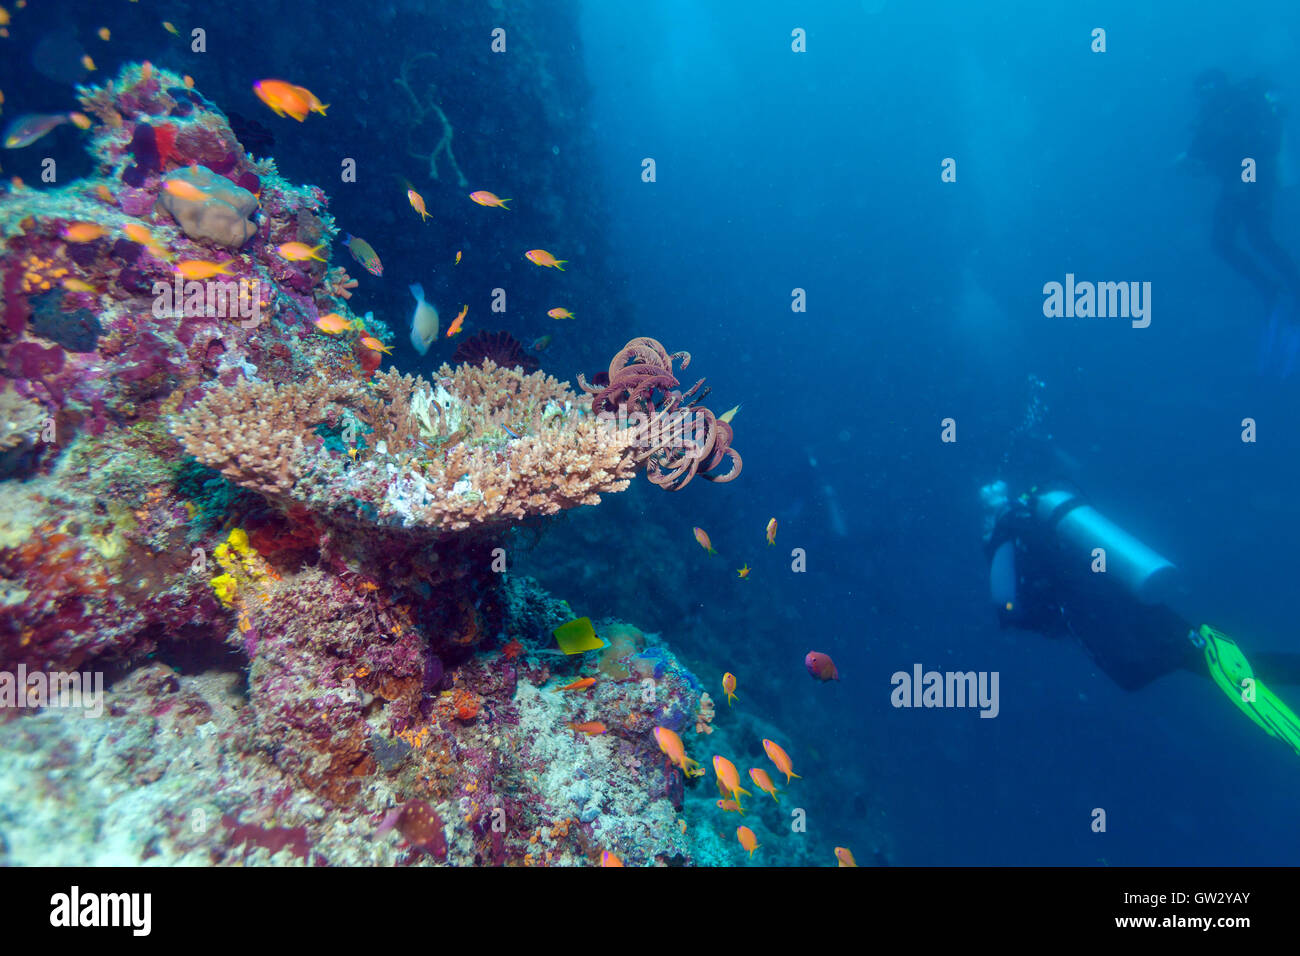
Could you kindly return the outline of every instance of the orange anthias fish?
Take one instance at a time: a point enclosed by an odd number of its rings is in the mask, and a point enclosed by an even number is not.
[[[322,104],[315,95],[303,87],[294,85],[282,80],[266,79],[255,83],[253,87],[255,94],[279,116],[289,116],[302,123],[310,112],[317,112],[325,116],[328,105]]]
[[[750,768],[749,773],[751,779],[760,790],[769,793],[779,803],[774,784],[766,771],[760,768]]]
[[[468,196],[476,203],[483,206],[510,209],[506,204],[512,199],[502,199],[498,197],[492,192],[484,190],[480,190],[472,193]]]
[[[451,337],[462,332],[463,322],[468,312],[468,305],[464,305],[458,315],[454,318],[447,331],[446,336]]]
[[[757,841],[755,834],[748,827],[742,826],[737,828],[736,834],[739,841],[744,849],[748,851],[751,858],[754,851],[761,846]]]
[[[558,260],[546,250],[538,249],[534,249],[526,252],[525,257],[530,261],[539,266],[558,268],[561,271],[565,271],[562,266],[569,260]]]
[[[840,867],[858,867],[851,851],[845,847],[834,847],[834,853]]]
[[[409,203],[421,216],[423,221],[427,219],[429,215],[426,210],[425,202],[422,196],[412,188],[408,188],[407,193]]]
[[[155,244],[155,240],[150,230],[141,224],[137,223],[130,223],[123,227],[123,230],[129,239],[141,245],[150,246]]]
[[[338,334],[353,328],[353,323],[336,313],[327,313],[316,320],[315,325],[322,331],[330,335]]]
[[[391,349],[375,338],[371,336],[366,336],[359,339],[360,344],[372,350],[391,355]]]
[[[116,198],[111,191],[103,184],[99,184],[95,191],[97,196],[103,201],[107,203],[116,203]]]
[[[180,199],[195,202],[204,202],[209,198],[207,194],[191,183],[182,179],[168,179],[164,184],[164,190]]]
[[[559,307],[548,310],[547,315],[552,318],[557,320],[576,319],[575,315],[565,308]]]
[[[599,721],[589,721],[585,722],[569,722],[568,727],[578,733],[589,735],[598,735],[606,733],[608,729],[604,723]]]
[[[744,816],[744,811],[736,801],[732,799],[719,799],[714,803],[717,807],[725,812],[737,812]]]
[[[217,263],[201,260],[181,260],[177,265],[176,272],[188,279],[195,280],[204,280],[219,274],[230,275],[230,270],[235,264],[233,259],[221,263]]]
[[[67,242],[81,243],[90,242],[100,238],[107,234],[107,230],[103,227],[93,223],[83,222],[77,222],[69,225],[62,230],[60,234]]]
[[[462,256],[462,250],[457,250],[454,261],[454,265],[458,265],[461,260]]]
[[[693,530],[694,536],[698,543],[710,554],[718,554],[713,548],[708,534],[702,529],[694,526]]]
[[[744,579],[748,577],[751,570],[746,563],[741,569],[737,569],[737,573],[739,578]]]
[[[769,546],[774,545],[778,524],[774,516],[768,521],[766,528],[766,539]]]
[[[323,262],[327,261],[317,254],[326,246],[321,244],[311,248],[304,243],[295,241],[282,244],[277,248],[278,253],[287,260],[297,262],[312,259]]]
[[[617,855],[607,850],[602,852],[601,863],[601,867],[624,867],[625,865]]]
[[[685,755],[683,742],[677,733],[661,726],[654,727],[653,735],[660,749],[669,759],[672,764],[682,769],[687,777],[704,775],[704,770],[699,768],[698,762]]]
[[[785,751],[771,739],[763,739],[762,743],[765,751],[779,771],[787,775],[787,785],[793,777],[800,779],[800,775],[793,773],[791,759]]]
[[[596,678],[590,677],[586,677],[574,681],[566,686],[558,688],[558,691],[578,691],[587,689],[596,683]]]
[[[735,689],[737,685],[737,680],[734,674],[727,672],[723,674],[722,682],[722,686],[728,698],[728,703],[731,707],[733,699],[739,698],[735,693]]]
[[[725,757],[714,755],[713,764],[719,785],[723,788],[740,804],[740,794],[752,795],[750,792],[741,788],[738,772],[734,764]]]

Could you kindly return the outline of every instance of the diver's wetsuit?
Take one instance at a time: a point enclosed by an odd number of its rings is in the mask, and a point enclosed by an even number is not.
[[[1191,624],[1162,604],[1145,605],[1123,592],[1107,574],[1093,572],[1074,555],[1068,556],[1055,542],[1055,535],[1023,506],[1017,506],[999,518],[986,548],[989,560],[1002,542],[1014,540],[1016,551],[1017,599],[1012,609],[998,608],[1000,625],[1036,631],[1050,637],[1074,636],[1084,645],[1100,668],[1122,689],[1136,691],[1158,678],[1181,669],[1206,674],[1202,652],[1187,639]]]
[[[1300,269],[1272,233],[1272,211],[1279,184],[1278,157],[1281,149],[1283,117],[1279,108],[1270,100],[1266,86],[1258,80],[1229,85],[1219,71],[1207,71],[1198,87],[1201,102],[1187,156],[1220,182],[1220,193],[1213,212],[1211,243],[1215,252],[1259,291],[1266,301],[1274,301],[1281,292],[1291,295],[1293,304],[1300,305]],[[1247,156],[1255,160],[1257,182],[1242,182],[1242,162]],[[1238,244],[1238,233],[1243,234],[1253,253]]]

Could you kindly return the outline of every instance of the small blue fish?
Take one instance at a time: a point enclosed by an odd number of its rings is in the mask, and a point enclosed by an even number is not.
[[[517,434],[506,425],[502,424],[501,427],[504,432],[511,438],[515,440],[520,440],[521,436]]]

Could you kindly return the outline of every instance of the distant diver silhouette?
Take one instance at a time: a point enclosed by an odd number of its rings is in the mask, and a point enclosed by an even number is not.
[[[1199,105],[1190,145],[1183,157],[1199,171],[1218,179],[1220,190],[1211,219],[1210,239],[1213,252],[1256,289],[1269,309],[1259,356],[1259,372],[1287,378],[1294,370],[1300,347],[1300,267],[1273,234],[1272,213],[1280,185],[1279,158],[1281,154],[1285,111],[1266,83],[1259,79],[1230,83],[1224,71],[1209,68],[1196,77],[1195,90]],[[1253,181],[1243,181],[1243,161],[1248,157],[1254,160]]]

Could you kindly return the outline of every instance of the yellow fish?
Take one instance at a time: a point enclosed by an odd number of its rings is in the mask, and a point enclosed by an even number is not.
[[[317,261],[327,261],[317,254],[326,244],[321,244],[314,247],[309,247],[304,243],[295,241],[282,244],[276,249],[282,257],[290,261],[298,262],[313,259]]]
[[[503,208],[508,210],[509,208],[506,203],[513,200],[507,199],[501,199],[491,192],[484,190],[479,190],[470,194],[469,198],[478,204],[484,206]]]
[[[77,243],[91,242],[102,237],[107,234],[107,230],[103,227],[93,223],[83,222],[78,222],[69,225],[62,230],[61,235],[66,241]]]
[[[774,516],[768,521],[766,528],[766,541],[769,546],[774,545],[777,528],[777,521]]]
[[[653,735],[660,749],[669,759],[672,764],[682,769],[686,777],[701,776],[706,772],[699,768],[698,762],[686,755],[683,742],[677,733],[665,727],[658,726],[654,728]]]
[[[88,71],[95,71],[96,67],[92,58],[88,55],[83,55],[81,58],[81,66]]]
[[[725,412],[720,416],[718,417],[718,421],[730,424],[735,416],[740,410],[742,408],[743,402]]]
[[[459,313],[452,322],[447,331],[446,336],[451,338],[462,331],[463,322],[468,312],[469,305],[464,305]]]
[[[62,286],[70,291],[91,293],[96,291],[95,287],[84,281],[73,277],[69,277],[62,280]]]
[[[142,245],[149,246],[156,245],[155,240],[151,232],[144,226],[138,223],[131,223],[126,225],[123,229],[128,238],[137,243]]]
[[[163,21],[162,26],[171,34],[179,36],[179,30],[170,21]]]
[[[427,219],[429,215],[426,210],[425,202],[422,196],[412,188],[408,188],[407,192],[408,200],[413,209],[421,215],[423,221]]]
[[[234,266],[234,260],[228,260],[220,264],[201,260],[181,260],[177,265],[176,272],[188,279],[195,280],[204,280],[219,274],[230,275],[230,268]]]
[[[569,260],[557,260],[552,254],[545,250],[539,249],[534,249],[526,252],[525,257],[530,261],[539,266],[558,268],[561,271],[565,271],[562,266]]]
[[[713,759],[713,763],[719,787],[724,789],[740,804],[740,794],[752,795],[750,791],[741,788],[737,769],[733,763],[723,756],[715,755]]]
[[[757,841],[755,834],[748,827],[742,826],[737,828],[736,834],[739,841],[744,849],[748,851],[751,858],[754,851],[761,846]]]
[[[760,768],[751,768],[748,773],[755,785],[761,790],[768,793],[779,803],[779,798],[777,797],[775,787],[766,771]]]
[[[780,746],[770,739],[763,739],[762,743],[766,753],[779,770],[787,775],[787,785],[794,778],[801,776],[793,772],[791,759],[788,755]]]
[[[737,684],[737,680],[734,674],[727,672],[723,674],[722,683],[722,687],[727,696],[729,706],[731,706],[733,699],[738,699],[738,695],[734,694]]]
[[[209,195],[185,179],[169,179],[163,185],[164,190],[180,199],[195,202],[206,202]]]
[[[745,579],[749,576],[751,570],[746,563],[741,569],[737,569],[738,578]]]
[[[324,332],[331,335],[340,333],[353,328],[353,324],[337,313],[328,313],[321,316],[316,320],[315,325]]]

